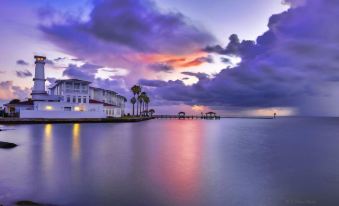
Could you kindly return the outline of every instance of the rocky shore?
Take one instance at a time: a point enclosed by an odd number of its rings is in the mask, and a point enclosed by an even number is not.
[[[19,146],[13,143],[5,142],[0,141],[0,149],[11,149],[16,147]]]

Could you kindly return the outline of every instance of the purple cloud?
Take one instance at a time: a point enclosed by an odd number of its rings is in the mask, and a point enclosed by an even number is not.
[[[16,98],[22,99],[28,97],[29,93],[30,95],[31,90],[27,88],[22,88],[18,86],[13,85],[13,82],[11,81],[2,81],[4,82],[0,82],[0,100],[8,100]]]
[[[189,19],[182,14],[177,12],[165,12],[160,10],[152,0],[109,0],[105,1],[95,1],[87,21],[64,16],[64,21],[39,26],[46,38],[72,55],[88,61],[104,64],[111,67],[127,68],[133,70],[134,74],[142,75],[142,68],[154,71],[154,67],[148,67],[149,62],[144,62],[143,55],[164,54],[173,54],[177,55],[193,53],[199,51],[207,45],[215,41],[214,37],[206,31],[193,25]]]
[[[17,77],[21,78],[32,77],[33,75],[32,74],[29,70],[25,70],[23,71],[16,71],[16,73]]]
[[[157,72],[172,72],[174,68],[170,65],[166,63],[156,63],[158,64],[153,64],[149,65],[149,68],[154,71]]]
[[[23,60],[17,60],[16,63],[18,65],[26,66],[30,64],[29,63]]]
[[[63,71],[63,76],[68,77],[66,78],[71,78],[89,81],[92,82],[92,86],[108,89],[113,90],[122,95],[126,95],[128,94],[128,90],[126,85],[124,79],[120,77],[110,78],[111,79],[96,78],[96,73],[99,71],[97,70],[103,67],[101,66],[87,63],[81,66],[78,66],[71,64]]]
[[[200,104],[212,107],[225,109],[236,108],[243,108],[296,107],[301,113],[310,114],[320,105],[326,110],[325,102],[339,101],[334,88],[338,88],[339,72],[339,43],[338,39],[339,29],[332,25],[336,25],[337,13],[339,9],[339,1],[309,0],[292,8],[285,12],[271,17],[268,24],[269,30],[262,35],[258,37],[256,41],[240,41],[237,35],[232,35],[226,48],[219,46],[208,47],[204,50],[228,56],[232,55],[241,57],[242,61],[239,65],[233,68],[223,70],[212,79],[205,78],[193,85],[187,86],[180,82],[162,82],[160,86],[152,88],[150,92],[154,97],[169,101],[182,102],[189,105]],[[292,3],[297,1],[288,1]]]
[[[208,78],[209,76],[208,74],[199,72],[200,73],[188,72],[182,72],[180,73],[188,76],[192,76],[198,78],[200,80]]]

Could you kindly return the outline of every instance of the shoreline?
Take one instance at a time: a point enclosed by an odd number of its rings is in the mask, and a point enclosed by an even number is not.
[[[47,124],[54,123],[52,124],[72,123],[129,123],[140,122],[150,120],[155,118],[151,117],[145,117],[141,118],[137,117],[132,117],[128,118],[100,118],[90,119],[86,118],[82,119],[43,119],[33,119],[13,118],[0,118],[0,125],[4,125],[23,124]]]

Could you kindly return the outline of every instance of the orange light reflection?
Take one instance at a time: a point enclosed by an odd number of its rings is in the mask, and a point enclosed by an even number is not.
[[[186,120],[185,121],[179,120],[177,121],[168,121],[166,131],[163,136],[164,140],[160,156],[166,157],[166,163],[160,163],[161,167],[158,181],[169,193],[170,197],[176,197],[176,199],[180,204],[183,203],[191,204],[197,201],[197,195],[200,189],[200,170],[202,151],[202,126],[199,122]],[[173,135],[172,131],[177,132]],[[178,121],[183,121],[179,123]]]
[[[79,160],[81,150],[80,147],[80,124],[73,124],[72,137],[72,159],[76,161],[77,160]]]

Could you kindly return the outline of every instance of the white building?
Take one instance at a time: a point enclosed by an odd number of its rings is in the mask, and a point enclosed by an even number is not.
[[[118,95],[116,92],[104,89],[92,87],[90,86],[91,82],[75,79],[58,80],[49,88],[49,92],[46,92],[45,87],[45,81],[46,81],[44,73],[45,57],[39,56],[35,56],[36,61],[35,62],[36,66],[35,69],[34,86],[32,90],[32,100],[22,102],[10,103],[6,104],[6,113],[16,113],[21,118],[77,118],[95,118],[120,117],[124,115],[125,101],[126,101],[125,97]]]

